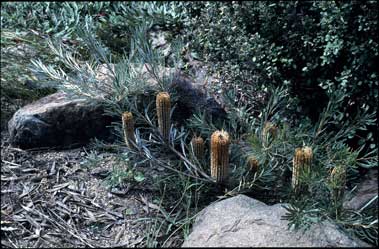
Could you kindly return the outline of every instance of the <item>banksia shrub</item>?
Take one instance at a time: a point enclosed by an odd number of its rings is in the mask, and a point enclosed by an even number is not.
[[[193,150],[195,156],[198,160],[202,160],[204,157],[204,140],[200,137],[195,136],[195,137],[192,138],[191,142]]]
[[[170,109],[171,111],[170,95],[166,92],[161,92],[157,94],[156,101],[156,108],[157,112],[158,122],[159,129],[163,138],[167,141],[169,139],[170,123]]]
[[[229,134],[225,131],[216,131],[212,134],[211,139],[211,176],[216,179],[216,183],[224,183],[228,180],[229,156],[229,149],[230,141]]]
[[[292,184],[292,188],[297,192],[299,191],[302,184],[300,180],[302,176],[306,173],[310,173],[313,156],[312,148],[307,146],[303,148],[296,148],[293,160]]]
[[[330,184],[332,191],[332,197],[335,202],[337,202],[343,198],[345,185],[346,185],[346,168],[341,165],[334,167],[330,175]]]
[[[134,126],[134,121],[133,116],[131,112],[124,112],[122,115],[122,122],[124,134],[124,139],[126,143],[129,148],[134,148],[133,142],[134,143],[135,143]]]
[[[251,156],[250,158],[249,156],[248,162],[250,170],[252,173],[253,174],[257,172],[259,168],[259,163],[257,159],[253,156]]]

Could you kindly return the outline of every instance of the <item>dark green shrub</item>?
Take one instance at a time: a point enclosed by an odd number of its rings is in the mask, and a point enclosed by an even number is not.
[[[336,123],[347,122],[352,116],[365,110],[372,113],[377,113],[378,86],[377,61],[379,52],[378,45],[378,4],[374,1],[361,2],[357,1],[283,1],[277,2],[255,1],[245,2],[201,2],[180,4],[186,14],[184,22],[186,29],[185,33],[192,49],[196,51],[210,65],[210,69],[221,76],[221,81],[216,90],[234,89],[238,91],[237,98],[244,100],[241,95],[271,86],[286,85],[289,89],[294,103],[288,107],[296,114],[306,113],[313,121],[317,120],[320,113],[328,101],[327,92],[339,90],[343,92],[344,100],[334,118]],[[349,134],[350,144],[354,147],[364,144],[371,149],[376,148],[377,132],[375,125],[361,128],[369,130],[356,134]],[[254,99],[245,98],[246,103]]]

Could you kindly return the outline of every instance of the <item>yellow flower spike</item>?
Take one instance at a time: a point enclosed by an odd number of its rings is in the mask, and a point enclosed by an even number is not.
[[[302,148],[296,148],[293,160],[292,184],[292,188],[297,192],[299,191],[302,184],[300,181],[301,177],[305,174],[310,174],[313,157],[313,152],[311,147],[307,146],[306,146]]]
[[[211,176],[215,179],[217,183],[221,184],[226,182],[228,178],[229,164],[229,152],[230,138],[228,132],[221,130],[223,131],[216,131],[212,134],[211,139]]]
[[[195,156],[198,160],[203,160],[204,156],[204,142],[203,138],[195,136],[194,136],[191,141],[192,147],[193,147],[193,151]]]
[[[167,142],[169,138],[170,126],[170,112],[171,108],[170,97],[169,93],[165,92],[161,92],[157,94],[156,101],[156,108],[157,112],[158,122],[159,129],[163,138],[164,138]]]
[[[122,115],[122,122],[124,134],[124,139],[128,147],[132,149],[134,147],[133,143],[135,143],[134,126],[134,121],[133,116],[131,112],[124,112]]]
[[[266,122],[264,125],[262,132],[263,139],[266,140],[269,135],[272,138],[270,139],[275,139],[277,135],[278,131],[278,129],[274,124],[270,122]]]
[[[252,157],[249,157],[248,162],[250,170],[253,174],[257,172],[259,168],[259,162],[254,156],[250,156]]]
[[[346,183],[346,168],[341,165],[334,167],[330,175],[330,181],[332,189],[332,196],[335,201],[338,201],[342,199],[344,194],[344,190]]]

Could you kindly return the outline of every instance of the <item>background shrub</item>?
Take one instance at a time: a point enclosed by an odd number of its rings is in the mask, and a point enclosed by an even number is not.
[[[191,41],[189,45],[203,59],[207,62],[212,72],[222,74],[221,81],[215,88],[224,90],[238,87],[240,97],[246,92],[284,84],[290,91],[292,104],[288,112],[299,116],[305,115],[315,122],[328,101],[327,92],[342,90],[344,100],[334,118],[336,122],[347,122],[352,116],[365,110],[377,114],[378,84],[377,64],[378,54],[378,4],[374,1],[361,2],[357,1],[294,1],[266,2],[259,1],[255,2],[209,2],[181,3],[180,6],[186,14],[184,22],[186,38]],[[349,144],[355,148],[364,144],[371,149],[376,148],[378,127],[372,125],[368,127],[363,126],[364,131],[357,134],[349,134]]]

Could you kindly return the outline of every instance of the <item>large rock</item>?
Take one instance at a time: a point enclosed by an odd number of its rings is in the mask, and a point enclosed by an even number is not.
[[[91,138],[97,137],[100,138],[106,137],[109,133],[105,126],[110,125],[111,119],[103,115],[104,113],[103,107],[98,103],[79,98],[71,99],[64,93],[60,92],[45,97],[23,107],[16,112],[8,124],[8,128],[10,135],[10,143],[14,146],[25,149],[38,147],[57,146],[66,146],[76,144],[81,144],[87,142]]]
[[[301,231],[291,231],[287,229],[288,225],[288,221],[281,218],[286,214],[286,210],[279,204],[269,206],[259,201],[243,195],[238,196],[221,201],[213,204],[204,209],[199,215],[196,220],[191,233],[182,246],[185,247],[349,247],[368,246],[367,244],[359,240],[351,238],[344,233],[338,230],[336,226],[329,222],[323,222],[319,224],[314,224],[304,233]]]
[[[226,113],[224,109],[216,100],[213,96],[209,95],[203,83],[195,80],[181,73],[177,73],[174,78],[170,87],[171,91],[176,95],[177,108],[173,115],[173,119],[180,121],[184,121],[188,118],[195,112],[204,112],[215,119],[226,119]]]
[[[372,168],[374,169],[369,169],[367,173],[362,180],[363,181],[358,184],[356,191],[354,191],[353,196],[345,201],[343,205],[344,205],[344,208],[349,209],[358,210],[360,209],[376,196],[378,196],[378,169],[376,168]]]

